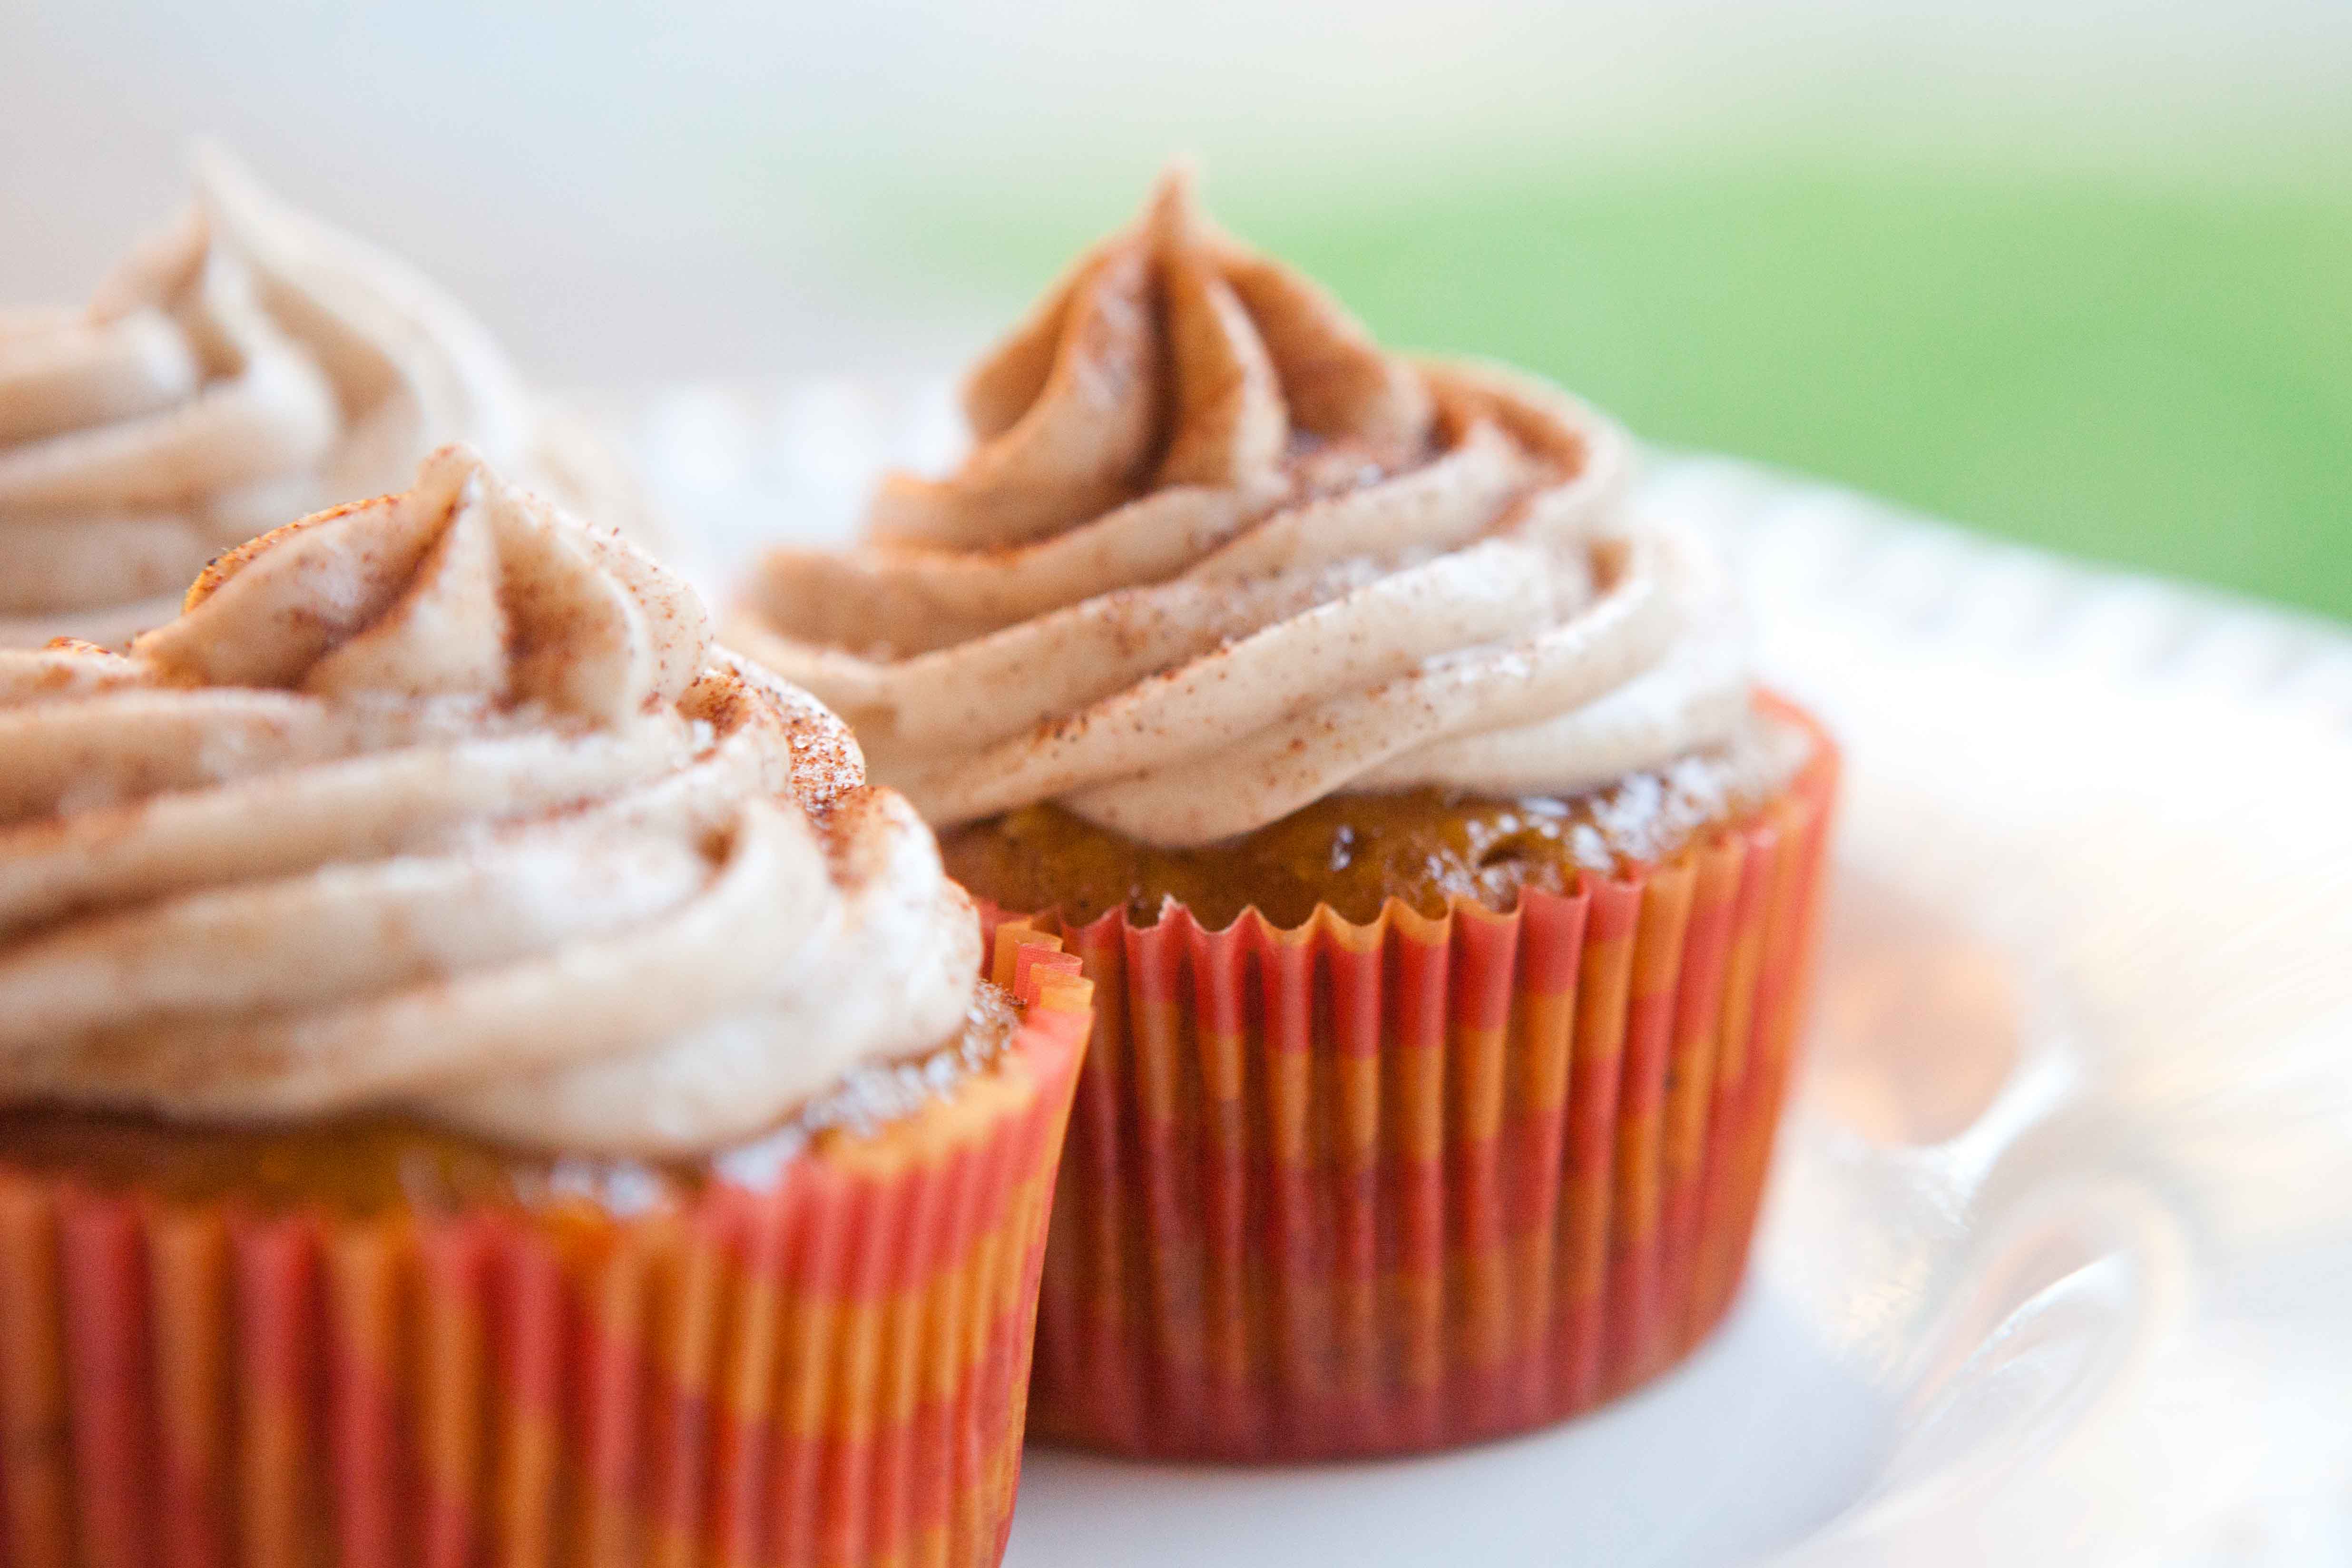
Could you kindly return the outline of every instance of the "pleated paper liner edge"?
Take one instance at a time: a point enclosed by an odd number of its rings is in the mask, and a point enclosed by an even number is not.
[[[1323,907],[1299,927],[1277,931],[1250,910],[1221,932],[1204,931],[1181,906],[1140,930],[1118,910],[1077,931],[982,904],[984,923],[1058,931],[1097,984],[1095,1040],[1077,1091],[1045,1267],[1031,1408],[1034,1438],[1133,1456],[1233,1462],[1300,1461],[1422,1452],[1486,1440],[1557,1422],[1642,1384],[1688,1355],[1727,1310],[1742,1277],[1807,994],[1840,756],[1822,727],[1791,704],[1767,696],[1767,710],[1809,731],[1816,750],[1784,797],[1663,866],[1556,895],[1530,892],[1507,915],[1463,899],[1435,920],[1393,901],[1368,926]]]
[[[871,1132],[826,1131],[761,1193],[716,1183],[682,1209],[625,1219],[581,1209],[355,1219],[313,1212],[268,1216],[95,1191],[69,1180],[0,1169],[0,1560],[16,1568],[502,1564],[993,1564],[1003,1554],[1017,1479],[1038,1268],[1064,1131],[1091,1013],[1075,960],[1007,933],[993,969],[1025,1005],[1015,1040],[949,1098]]]

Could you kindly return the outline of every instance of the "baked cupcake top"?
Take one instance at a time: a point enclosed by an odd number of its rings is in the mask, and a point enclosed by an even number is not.
[[[454,447],[427,458],[408,492],[321,512],[257,539],[205,569],[176,619],[137,638],[126,657],[76,643],[0,654],[0,1100],[148,1110],[174,1119],[247,1123],[393,1109],[519,1144],[592,1153],[710,1151],[772,1128],[861,1065],[919,1057],[956,1042],[974,998],[979,934],[970,902],[942,875],[933,838],[900,796],[866,784],[856,743],[817,701],[714,648],[707,614],[689,588],[618,538],[581,527]]]
[[[1095,824],[1164,847],[1206,844],[1262,826],[1331,793],[1435,786],[1489,795],[1565,795],[1735,742],[1752,721],[1746,626],[1721,569],[1697,540],[1629,512],[1630,443],[1615,426],[1550,387],[1494,371],[1415,363],[1387,353],[1316,286],[1214,230],[1181,173],[1165,180],[1138,222],[1088,253],[968,379],[963,398],[976,446],[944,479],[893,476],[873,501],[868,542],[847,555],[782,550],[761,563],[730,641],[839,709],[857,731],[874,770],[943,828],[1050,799]]]
[[[225,158],[207,153],[196,160],[194,203],[173,227],[137,250],[80,310],[0,311],[0,646],[36,647],[59,635],[120,647],[133,632],[171,618],[178,591],[211,556],[291,517],[350,498],[396,490],[435,447],[460,439],[598,521],[644,534],[644,512],[616,470],[572,427],[541,416],[495,342],[463,310],[401,262],[276,202]]]

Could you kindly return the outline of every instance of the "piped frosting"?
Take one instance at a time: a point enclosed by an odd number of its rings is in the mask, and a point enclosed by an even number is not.
[[[120,647],[136,631],[170,618],[181,586],[210,557],[287,519],[342,500],[396,490],[435,447],[463,439],[505,471],[526,476],[593,520],[643,536],[650,525],[634,494],[571,424],[543,416],[489,335],[454,302],[399,261],[277,202],[227,159],[210,152],[196,160],[194,203],[171,228],[142,247],[78,310],[0,311],[0,646],[35,646],[64,635]]]
[[[1171,847],[1204,844],[1256,828],[1332,792],[1435,785],[1501,795],[1570,794],[1735,742],[1751,721],[1745,621],[1718,563],[1687,532],[1643,521],[1628,506],[1631,445],[1618,426],[1550,387],[1493,370],[1417,363],[1386,353],[1321,289],[1215,230],[1181,173],[1165,180],[1139,221],[1087,254],[966,381],[973,450],[945,478],[893,475],[873,501],[867,542],[848,555],[779,550],[761,564],[730,640],[841,710],[857,730],[874,770],[943,827],[1046,800],[1141,841]]]
[[[58,1102],[236,1123],[394,1109],[514,1142],[587,1153],[709,1152],[772,1128],[862,1064],[919,1058],[953,1042],[972,1000],[979,936],[970,903],[942,875],[932,838],[903,798],[866,784],[856,743],[815,700],[714,648],[708,615],[690,589],[616,536],[590,531],[497,477],[465,447],[431,456],[407,492],[325,511],[257,539],[206,568],[177,616],[117,654],[77,643],[0,655],[0,1102]]]

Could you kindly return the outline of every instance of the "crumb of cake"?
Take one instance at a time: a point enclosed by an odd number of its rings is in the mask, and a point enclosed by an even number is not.
[[[1809,755],[1809,742],[1794,727],[1761,721],[1730,748],[1686,756],[1659,770],[1633,773],[1604,789],[1562,797],[1485,798],[1433,789],[1328,796],[1247,835],[1197,848],[1158,848],[1092,825],[1052,804],[1024,808],[942,835],[942,853],[950,874],[972,891],[1009,909],[1039,912],[1054,909],[1078,924],[1122,906],[1139,924],[1149,924],[1172,899],[1211,929],[1220,929],[1252,906],[1278,926],[1297,926],[1325,902],[1348,920],[1368,922],[1391,897],[1433,917],[1458,896],[1507,910],[1526,889],[1570,892],[1581,874],[1614,875],[1670,859],[1707,831],[1743,820],[1778,794]]]

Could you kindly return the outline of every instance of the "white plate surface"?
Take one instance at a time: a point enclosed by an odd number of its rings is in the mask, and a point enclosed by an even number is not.
[[[1658,460],[1643,498],[1718,534],[1751,584],[1769,679],[1829,718],[1851,758],[1821,997],[1748,1288],[1727,1327],[1683,1370],[1599,1415],[1537,1436],[1413,1461],[1261,1472],[1135,1466],[1032,1448],[1008,1562],[1014,1568],[1467,1563],[2352,1563],[2352,639],[2337,628],[1978,541],[1847,494],[1716,459]],[[944,461],[958,430],[940,389],[826,384],[680,391],[613,408],[656,495],[703,538],[713,581],[764,538],[844,538],[878,468]]]

